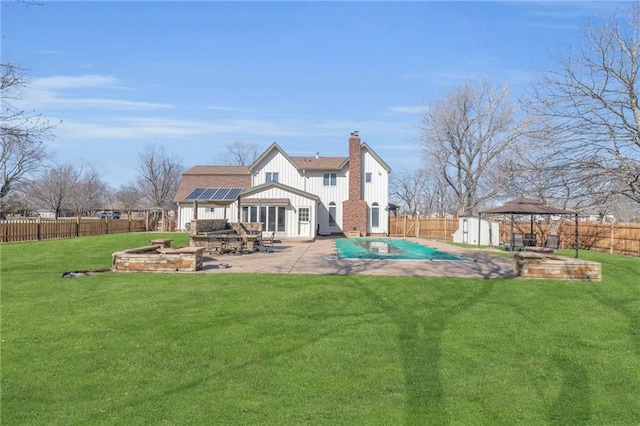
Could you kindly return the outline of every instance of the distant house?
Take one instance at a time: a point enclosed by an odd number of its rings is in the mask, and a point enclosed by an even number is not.
[[[366,143],[362,143],[357,131],[349,136],[348,157],[291,157],[275,142],[249,166],[195,166],[185,172],[180,182],[174,200],[177,204],[178,229],[185,230],[192,219],[227,219],[231,222],[263,222],[263,230],[275,231],[277,238],[296,239],[311,239],[318,235],[357,233],[361,235],[383,235],[388,233],[388,214],[389,176],[391,169]]]
[[[37,212],[37,216],[43,219],[56,219],[56,212],[49,209],[37,209],[36,214]]]

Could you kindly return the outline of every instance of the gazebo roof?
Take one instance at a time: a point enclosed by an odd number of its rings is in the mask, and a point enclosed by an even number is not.
[[[548,206],[537,200],[524,198],[520,198],[508,202],[501,206],[479,212],[482,214],[551,214],[555,215],[570,214],[574,214],[577,212],[570,210],[561,209],[554,207]]]

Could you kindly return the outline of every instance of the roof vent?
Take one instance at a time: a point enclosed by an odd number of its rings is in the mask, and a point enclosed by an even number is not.
[[[320,152],[316,152],[315,157],[317,159],[321,158],[320,157]]]

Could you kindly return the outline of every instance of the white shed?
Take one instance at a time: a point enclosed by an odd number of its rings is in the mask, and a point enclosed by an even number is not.
[[[490,221],[484,219],[480,220],[478,217],[468,216],[466,217],[459,217],[459,227],[453,234],[453,241],[457,243],[478,244],[488,246],[499,246],[499,223],[494,221],[488,222]]]

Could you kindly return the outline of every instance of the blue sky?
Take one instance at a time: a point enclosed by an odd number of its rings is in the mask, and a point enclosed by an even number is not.
[[[541,67],[553,67],[558,52],[579,45],[586,20],[597,21],[627,9],[629,2],[254,2],[173,1],[47,2],[40,6],[2,1],[2,59],[27,68],[31,80],[24,106],[35,109],[47,117],[62,120],[49,147],[59,162],[89,162],[104,174],[105,181],[113,187],[135,182],[139,153],[151,143],[164,147],[165,152],[178,158],[186,166],[220,163],[225,145],[239,140],[266,148],[275,141],[291,155],[346,156],[349,133],[358,129],[361,137],[397,172],[421,166],[418,144],[420,122],[418,110],[458,86],[485,78],[497,84],[509,83],[514,97],[528,89]]]

